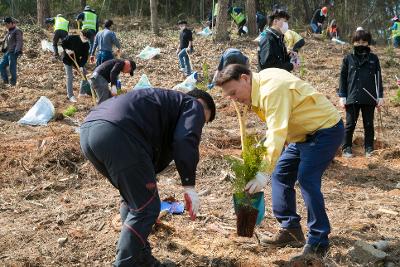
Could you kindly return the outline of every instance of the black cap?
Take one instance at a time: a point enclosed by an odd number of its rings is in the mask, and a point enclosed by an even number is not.
[[[187,24],[187,21],[183,20],[179,20],[178,22],[178,26],[179,25]]]
[[[14,23],[16,21],[11,17],[6,17],[3,19],[3,23],[5,24],[8,23],[6,24],[10,23]]]
[[[131,67],[130,76],[133,76],[134,71],[136,68],[136,64],[133,60],[129,60]]]

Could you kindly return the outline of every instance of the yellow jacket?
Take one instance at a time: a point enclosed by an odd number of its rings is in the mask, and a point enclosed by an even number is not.
[[[272,173],[284,147],[285,141],[289,143],[298,142],[302,142],[306,140],[306,135],[313,134],[318,130],[331,127],[338,123],[341,118],[339,113],[330,101],[323,95],[315,90],[311,85],[288,72],[282,69],[274,68],[269,68],[257,73],[252,73],[252,89],[251,96],[253,109],[261,120],[265,121],[267,125],[266,139],[264,146],[268,149],[265,158],[267,165],[266,173]]]
[[[292,49],[296,43],[302,39],[303,39],[303,37],[297,33],[291,30],[287,30],[285,34],[284,35],[284,42],[288,50]]]

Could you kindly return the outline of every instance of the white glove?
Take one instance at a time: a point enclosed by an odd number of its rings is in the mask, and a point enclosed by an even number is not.
[[[188,212],[189,210],[189,214],[192,220],[195,220],[199,210],[200,203],[198,195],[193,186],[185,186],[184,189],[184,193],[185,207]]]
[[[112,85],[111,89],[111,93],[113,96],[117,95],[117,89],[116,85]]]
[[[266,186],[269,179],[270,179],[270,175],[266,174],[267,173],[258,172],[254,178],[246,184],[245,189],[248,193],[253,194],[259,192],[261,192],[265,186]]]
[[[378,101],[377,106],[379,107],[383,106],[384,102],[384,99],[382,98],[378,98]]]
[[[74,51],[69,49],[65,49],[65,52],[70,55],[73,55],[74,53]]]
[[[345,107],[346,103],[346,97],[340,97],[339,102],[339,106],[343,108]]]

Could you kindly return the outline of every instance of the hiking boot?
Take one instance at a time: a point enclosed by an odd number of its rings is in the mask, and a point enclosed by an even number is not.
[[[305,239],[305,238],[302,230],[300,226],[299,228],[281,228],[278,233],[277,233],[272,237],[269,238],[265,237],[260,239],[260,241],[261,245],[266,246],[270,246],[268,245],[279,247],[291,246],[292,247],[300,247],[304,245]]]
[[[329,249],[329,246],[323,246],[307,244],[303,247],[303,249],[302,253],[298,255],[291,258],[290,261],[297,261],[306,258],[314,257],[319,258],[324,258],[326,255]]]
[[[69,96],[69,101],[75,103],[77,102],[77,98],[76,100],[75,96],[71,96],[70,98]]]
[[[343,149],[342,152],[343,157],[349,158],[353,157],[352,149],[351,147],[347,147]]]
[[[367,158],[372,156],[373,152],[373,148],[371,147],[367,147],[365,150],[365,155]]]

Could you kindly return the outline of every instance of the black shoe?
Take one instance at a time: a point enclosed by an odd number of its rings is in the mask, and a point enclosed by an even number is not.
[[[365,156],[367,157],[371,157],[374,150],[372,147],[368,147],[366,148],[365,149]]]
[[[351,147],[347,147],[342,150],[343,154],[342,153],[343,157],[349,158],[353,157],[352,149]]]

